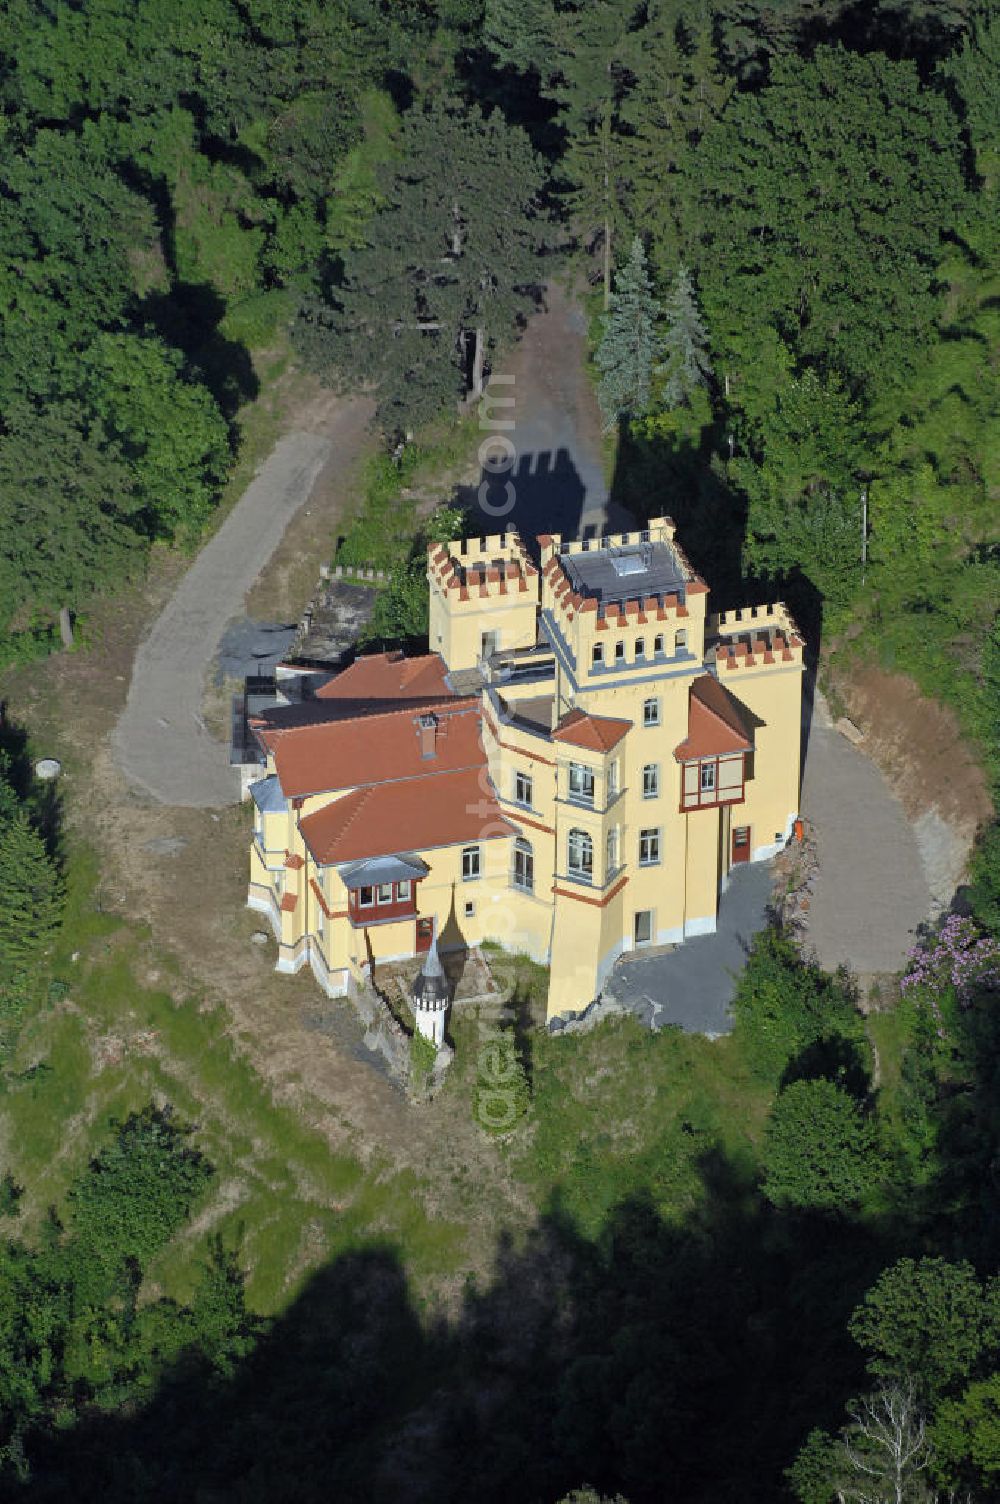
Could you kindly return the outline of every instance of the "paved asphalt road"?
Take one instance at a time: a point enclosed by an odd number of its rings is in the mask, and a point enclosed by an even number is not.
[[[282,439],[224,523],[199,554],[136,654],[128,700],[112,739],[117,760],[132,786],[160,802],[175,806],[217,808],[238,799],[237,777],[228,765],[227,749],[209,734],[201,718],[204,684],[228,625],[244,615],[246,594],[278,545],[289,522],[307,498],[326,461],[340,450],[347,461],[360,431],[359,404],[340,404],[322,432],[294,432]],[[497,387],[500,395],[514,395],[514,430],[494,430],[512,438],[517,457],[514,475],[516,510],[496,517],[483,512],[482,532],[498,532],[517,521],[527,536],[561,527],[571,537],[582,529],[600,530],[608,516],[608,496],[601,469],[600,417],[583,361],[585,328],[581,311],[556,287],[549,292],[546,310],[534,318],[501,374],[514,376],[513,384]],[[463,499],[476,506],[476,487]],[[497,417],[509,418],[511,409],[496,409]]]
[[[210,808],[235,803],[239,796],[237,775],[228,763],[228,749],[208,733],[201,715],[206,675],[228,622],[243,612],[245,596],[278,545],[289,522],[308,497],[323,466],[335,448],[341,432],[353,432],[352,411],[346,404],[324,434],[293,432],[281,440],[217,532],[202,549],[137,651],[127,703],[113,735],[113,746],[118,763],[131,784],[164,805]]]
[[[461,501],[472,510],[482,509],[482,533],[499,532],[514,524],[530,545],[539,533],[560,532],[567,539],[631,525],[630,517],[610,503],[603,471],[601,421],[593,384],[586,370],[586,326],[583,312],[558,285],[547,288],[544,308],[531,319],[519,343],[497,366],[491,378],[490,396],[498,400],[482,408],[484,437],[493,430],[498,438],[497,462],[514,452],[512,468],[497,475],[482,471],[479,486],[462,488]]]
[[[925,877],[916,838],[900,804],[877,767],[834,728],[822,697],[818,694],[807,748],[801,799],[802,812],[816,827],[819,870],[811,898],[808,937],[822,966],[832,969],[843,961],[861,976],[900,969],[918,928],[932,910],[932,896]]]
[[[932,897],[922,867],[915,834],[900,804],[877,767],[835,729],[822,696],[817,695],[808,738],[801,797],[801,811],[816,827],[819,868],[812,893],[806,944],[828,970],[844,963],[862,977],[901,969],[918,927],[931,911]],[[673,1025],[714,1036],[732,1028],[728,1010],[749,939],[764,925],[771,880],[770,865],[758,864],[734,873],[730,887],[721,899],[717,934],[689,941],[672,952],[628,955],[614,968],[605,988],[653,1028]]]
[[[604,990],[629,1006],[643,1022],[656,1029],[672,1025],[688,1031],[714,1036],[731,1031],[730,1005],[752,936],[764,926],[771,887],[770,864],[750,864],[734,870],[729,886],[720,903],[716,934],[694,938],[673,950],[650,953],[633,952],[620,961],[609,978]]]

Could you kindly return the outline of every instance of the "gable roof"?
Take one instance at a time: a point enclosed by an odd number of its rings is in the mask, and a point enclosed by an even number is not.
[[[374,785],[356,790],[330,802],[298,823],[304,839],[318,864],[327,865],[406,853],[465,842],[476,842],[516,834],[516,828],[506,820],[481,777],[481,766],[432,776]]]
[[[482,768],[486,758],[481,745],[479,707],[476,698],[454,699],[434,710],[437,729],[435,756],[423,758],[418,723],[422,704],[416,703],[391,711],[288,726],[261,724],[256,727],[259,740],[274,755],[275,769],[285,798],[419,777],[427,779],[463,768]]]
[[[631,728],[633,723],[627,720],[594,715],[575,709],[564,715],[552,733],[553,740],[563,742],[596,752],[605,753],[617,745]]]
[[[689,692],[688,732],[686,737],[674,750],[675,759],[682,762],[709,756],[725,755],[753,750],[753,727],[749,713],[731,693],[709,674],[702,674],[692,682]]]
[[[452,697],[453,692],[446,681],[446,667],[440,654],[434,653],[408,658],[398,651],[361,656],[340,673],[316,690],[316,698],[324,700],[384,701],[421,700]]]

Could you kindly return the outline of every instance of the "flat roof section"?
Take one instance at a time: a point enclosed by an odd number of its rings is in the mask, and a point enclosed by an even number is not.
[[[586,597],[595,599],[602,605],[645,596],[674,594],[683,602],[686,576],[677,554],[667,542],[657,540],[637,544],[559,553],[559,562],[574,590]]]

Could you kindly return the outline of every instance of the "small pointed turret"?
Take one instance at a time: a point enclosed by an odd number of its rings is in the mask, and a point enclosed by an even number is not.
[[[420,972],[414,980],[411,997],[417,1031],[437,1048],[443,1044],[450,987],[439,956],[437,936],[437,922],[435,917],[432,921],[432,939]]]

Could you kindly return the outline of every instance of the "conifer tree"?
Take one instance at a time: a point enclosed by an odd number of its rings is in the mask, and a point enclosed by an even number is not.
[[[652,289],[641,239],[634,237],[628,261],[617,275],[609,313],[603,318],[603,333],[595,358],[601,377],[598,397],[607,430],[623,416],[638,417],[648,409],[657,347],[656,325],[659,309]]]
[[[707,353],[708,337],[699,311],[695,289],[688,269],[682,265],[678,269],[666,306],[666,328],[663,342],[666,359],[656,371],[665,377],[664,399],[669,408],[689,403],[698,386],[707,384],[711,369]]]
[[[31,824],[27,812],[20,811],[0,828],[0,984],[7,983],[39,956],[51,939],[62,918],[62,883],[41,837]]]
[[[565,133],[565,147],[560,165],[560,187],[582,239],[595,239],[601,248],[605,311],[609,310],[614,244],[624,217],[623,199],[632,145],[622,133],[622,104],[632,84],[633,30],[643,8],[634,0],[487,0],[484,24],[485,42],[499,62],[536,75],[539,92],[558,106],[558,120]]]

